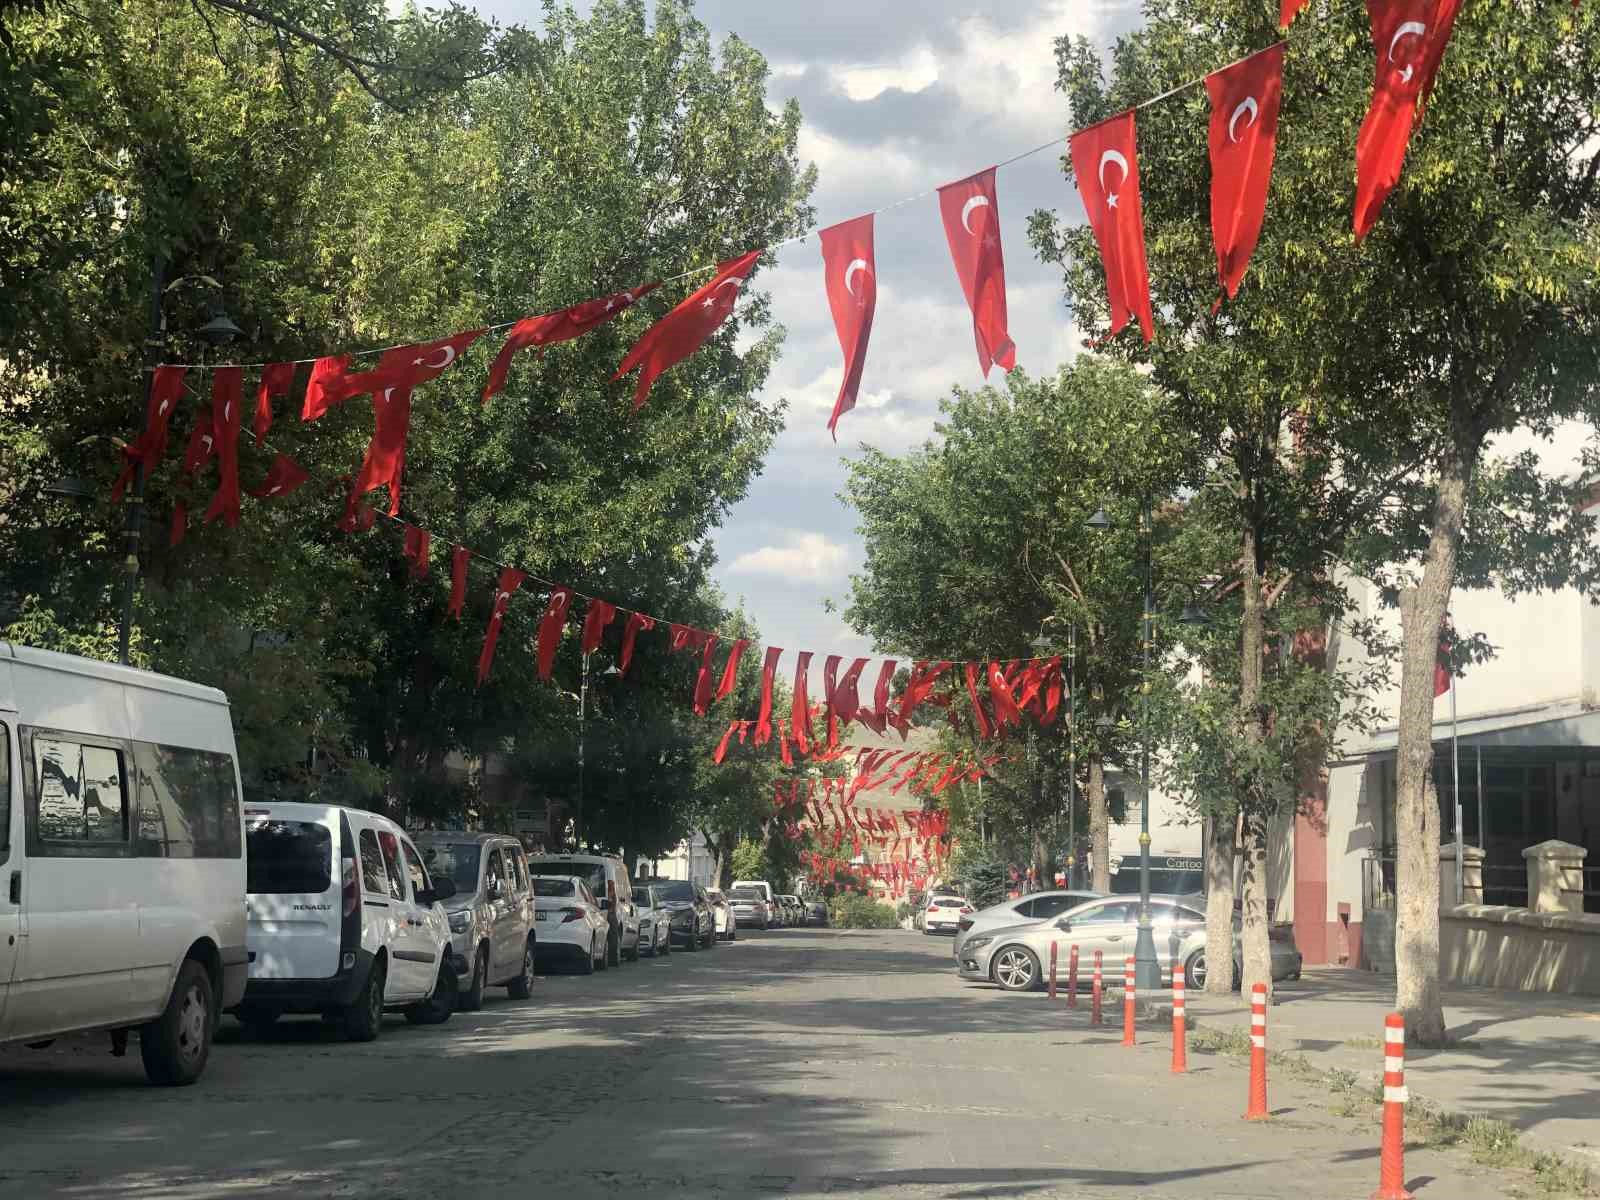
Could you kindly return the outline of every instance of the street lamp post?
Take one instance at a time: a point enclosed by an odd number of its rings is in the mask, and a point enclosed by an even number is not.
[[[1069,889],[1075,886],[1076,866],[1075,788],[1076,770],[1075,739],[1075,681],[1074,676],[1076,649],[1075,623],[1069,626],[1066,687],[1068,708],[1067,721],[1068,742],[1067,809],[1068,820],[1066,885]],[[1048,656],[1054,645],[1042,634],[1030,643],[1040,657]]]
[[[589,684],[589,668],[590,654],[586,652],[581,655],[581,678],[580,683],[577,742],[577,790],[574,820],[574,851],[581,850],[582,845],[585,790],[585,754],[587,695]],[[604,678],[615,678],[622,674],[613,662],[602,674]]]

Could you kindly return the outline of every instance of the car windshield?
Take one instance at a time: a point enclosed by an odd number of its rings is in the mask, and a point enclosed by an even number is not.
[[[606,893],[605,868],[602,863],[587,863],[568,860],[539,860],[529,862],[529,870],[533,875],[578,877],[584,879],[597,895]]]
[[[730,894],[731,898],[736,901],[756,901],[761,899],[760,893],[754,889],[742,888],[734,888]]]
[[[693,886],[689,883],[684,881],[675,881],[655,885],[658,898],[663,901],[693,901],[695,897]]]
[[[541,878],[536,876],[532,880],[533,889],[535,897],[572,897],[575,892],[575,886],[571,879],[561,878]]]
[[[430,874],[448,876],[453,882],[458,894],[471,894],[477,891],[482,847],[476,842],[430,842],[422,847],[425,862]]]
[[[649,888],[643,887],[635,887],[632,894],[634,903],[648,907],[652,905],[652,899]]]

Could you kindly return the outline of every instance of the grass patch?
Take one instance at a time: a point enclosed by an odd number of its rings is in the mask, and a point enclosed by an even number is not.
[[[1364,1050],[1377,1050],[1382,1049],[1384,1044],[1379,1038],[1372,1036],[1357,1036],[1345,1040],[1343,1044],[1346,1048]]]
[[[1221,1029],[1203,1026],[1188,1035],[1189,1047],[1201,1052],[1242,1056],[1248,1056],[1252,1047],[1248,1033],[1239,1028]]]

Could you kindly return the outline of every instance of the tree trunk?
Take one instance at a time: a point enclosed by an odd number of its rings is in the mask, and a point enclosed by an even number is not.
[[[1239,720],[1249,757],[1238,785],[1243,857],[1241,870],[1243,987],[1262,981],[1271,991],[1270,954],[1267,931],[1265,874],[1270,803],[1266,781],[1261,778],[1259,753],[1265,734],[1265,713],[1262,702],[1265,611],[1261,591],[1261,547],[1255,522],[1247,519],[1241,537],[1241,610]],[[1206,955],[1209,967],[1215,948]]]
[[[1032,835],[1032,863],[1034,868],[1036,881],[1035,886],[1037,890],[1046,890],[1053,887],[1054,875],[1049,846],[1049,842],[1043,824],[1035,824]]]
[[[1397,760],[1396,832],[1397,836],[1396,1007],[1404,1015],[1409,1040],[1424,1046],[1442,1046],[1446,1039],[1439,985],[1439,810],[1432,780],[1434,678],[1440,632],[1452,588],[1466,500],[1476,458],[1455,453],[1440,466],[1429,544],[1420,583],[1401,592],[1402,671]]]
[[[1266,882],[1268,817],[1258,809],[1246,813],[1242,825],[1241,893],[1242,903],[1242,963],[1241,986],[1247,993],[1257,983],[1265,983],[1269,997],[1273,989],[1268,928]],[[1207,953],[1208,966],[1213,954]]]
[[[1103,757],[1097,752],[1088,755],[1088,822],[1091,845],[1092,871],[1091,888],[1103,893],[1110,891],[1109,848],[1109,816],[1105,789]]]
[[[1229,812],[1212,816],[1205,850],[1207,889],[1206,924],[1206,945],[1232,947],[1236,815]],[[1225,955],[1207,955],[1207,972],[1204,990],[1211,994],[1230,995],[1234,980],[1232,949]]]

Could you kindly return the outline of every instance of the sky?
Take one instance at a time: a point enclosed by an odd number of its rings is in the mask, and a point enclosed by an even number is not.
[[[795,98],[803,114],[798,156],[819,171],[812,201],[821,228],[956,180],[1067,133],[1067,105],[1055,88],[1054,39],[1066,33],[1104,45],[1138,19],[1131,0],[1012,0],[982,7],[967,0],[920,0],[915,4],[844,0],[701,0],[695,10],[718,38],[733,32],[762,52],[773,69],[768,98],[775,107]],[[788,332],[765,393],[788,400],[788,420],[745,499],[732,510],[715,538],[718,582],[731,602],[742,602],[768,645],[848,655],[874,651],[843,619],[851,575],[864,564],[857,514],[838,497],[863,444],[897,455],[934,437],[939,402],[953,387],[982,385],[969,314],[949,254],[935,196],[931,194],[876,217],[877,305],[857,409],[841,418],[836,446],[825,428],[842,378],[842,360],[828,308],[816,236],[786,248],[755,282],[773,298],[774,317]],[[1042,208],[1079,222],[1083,211],[1059,167],[1064,143],[999,171],[997,183],[1011,332],[1020,369],[1046,375],[1071,358],[1081,342],[1062,300],[1059,269],[1035,260],[1025,235],[1029,214]],[[477,8],[505,23],[538,21],[534,0],[479,0]]]

